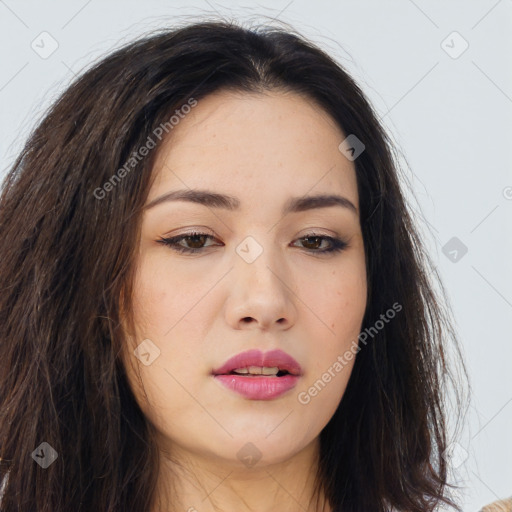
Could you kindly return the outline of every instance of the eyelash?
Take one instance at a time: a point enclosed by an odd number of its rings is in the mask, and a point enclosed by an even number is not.
[[[198,236],[204,236],[210,239],[214,239],[214,236],[201,232],[192,232],[173,237],[165,238],[160,238],[157,242],[169,247],[176,252],[189,254],[196,253],[203,251],[206,247],[196,248],[191,248],[180,246],[179,247],[178,242],[187,238],[190,238]],[[318,238],[329,241],[331,243],[331,247],[327,249],[319,250],[305,249],[309,252],[321,254],[333,254],[342,251],[348,247],[348,243],[341,239],[324,235],[313,233],[309,233],[304,236],[296,240],[303,240],[311,238]]]

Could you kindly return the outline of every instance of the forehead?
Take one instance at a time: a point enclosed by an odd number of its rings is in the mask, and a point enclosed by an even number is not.
[[[339,151],[338,146],[346,136],[334,120],[312,100],[298,94],[280,91],[261,93],[247,93],[220,91],[197,101],[197,105],[181,116],[159,148],[154,168],[155,180],[147,202],[174,188],[204,188],[219,190],[240,197],[257,191],[267,201],[278,200],[283,194],[294,195],[313,193],[342,193],[358,206],[355,166]]]

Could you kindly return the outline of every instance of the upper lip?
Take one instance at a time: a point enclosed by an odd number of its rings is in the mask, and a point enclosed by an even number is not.
[[[297,375],[301,375],[301,367],[297,361],[291,356],[281,350],[273,350],[264,353],[256,349],[252,349],[236,355],[227,360],[221,367],[214,369],[212,373],[215,375],[227,374],[238,368],[244,368],[252,366],[263,367],[277,367],[281,370],[286,370],[289,374]]]

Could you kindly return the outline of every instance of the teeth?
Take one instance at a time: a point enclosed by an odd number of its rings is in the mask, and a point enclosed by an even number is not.
[[[236,373],[242,374],[261,375],[276,375],[279,371],[279,367],[263,367],[252,366],[244,368],[239,368],[232,370]]]

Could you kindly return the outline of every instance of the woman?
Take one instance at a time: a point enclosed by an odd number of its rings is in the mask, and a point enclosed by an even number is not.
[[[248,29],[229,22],[196,23],[140,39],[111,54],[75,81],[48,112],[5,179],[0,204],[0,332],[1,336],[0,409],[2,475],[7,475],[1,510],[204,511],[430,511],[442,503],[455,506],[448,492],[447,469],[446,385],[452,377],[445,344],[456,336],[428,275],[437,275],[426,254],[402,193],[392,147],[366,98],[350,76],[334,60],[292,30],[272,28]]]

